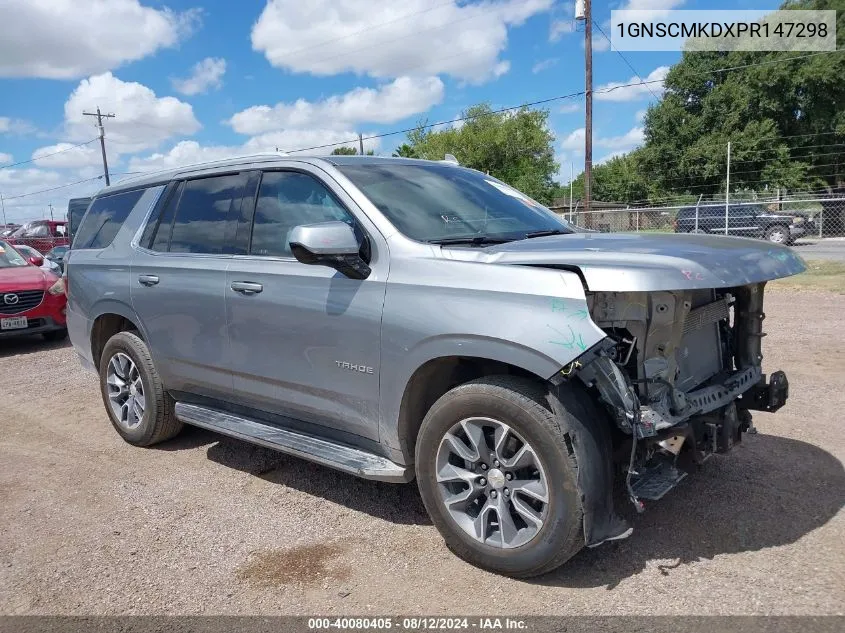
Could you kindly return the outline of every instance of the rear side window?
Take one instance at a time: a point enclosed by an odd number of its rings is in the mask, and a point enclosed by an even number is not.
[[[141,246],[160,252],[168,251],[173,219],[184,185],[184,181],[171,184],[165,194],[163,205],[150,218],[140,241]]]
[[[239,209],[245,177],[237,174],[187,181],[178,203],[171,231],[168,252],[222,254],[227,237],[231,238],[234,233],[235,223]],[[163,229],[166,218],[162,217],[159,233]],[[159,244],[159,237],[157,233],[155,243]]]
[[[105,196],[94,200],[84,218],[74,239],[73,249],[100,249],[109,246],[126,219],[146,190],[136,190],[109,196]]]

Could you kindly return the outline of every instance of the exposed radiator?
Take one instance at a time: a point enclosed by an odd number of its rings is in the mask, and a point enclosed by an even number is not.
[[[690,333],[701,329],[706,326],[728,318],[729,314],[728,304],[726,299],[721,299],[701,306],[690,311],[684,323],[683,334],[686,335]]]

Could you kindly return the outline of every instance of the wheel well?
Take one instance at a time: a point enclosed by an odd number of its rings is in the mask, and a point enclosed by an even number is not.
[[[91,338],[91,348],[93,361],[98,371],[102,353],[106,343],[111,337],[120,332],[125,331],[132,331],[141,336],[140,332],[136,324],[122,315],[114,314],[104,314],[97,317],[92,327]]]
[[[508,375],[523,376],[542,384],[546,381],[539,376],[517,366],[502,362],[479,357],[449,356],[430,360],[417,369],[407,384],[402,398],[398,422],[398,435],[402,451],[409,460],[413,462],[416,440],[424,417],[433,404],[445,393],[455,387],[484,376],[499,375]]]

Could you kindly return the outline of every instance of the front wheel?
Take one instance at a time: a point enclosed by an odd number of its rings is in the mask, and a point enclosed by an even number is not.
[[[778,244],[788,244],[790,235],[788,227],[781,225],[775,225],[768,228],[765,233],[766,240]]]
[[[470,563],[498,573],[525,578],[543,574],[561,565],[583,547],[583,512],[577,488],[575,463],[557,419],[544,402],[543,389],[529,380],[508,376],[498,376],[479,379],[452,389],[434,404],[423,421],[416,447],[417,480],[423,501],[433,522],[452,551]]]

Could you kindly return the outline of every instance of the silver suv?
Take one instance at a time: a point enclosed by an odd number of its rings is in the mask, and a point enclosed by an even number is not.
[[[614,484],[622,487],[638,512],[644,499],[659,499],[713,453],[727,452],[751,427],[751,410],[775,411],[785,403],[789,388],[784,372],[763,375],[761,346],[765,282],[804,271],[804,263],[789,248],[748,239],[702,235],[581,233],[538,203],[495,178],[450,162],[343,156],[316,158],[266,155],[187,167],[120,183],[97,193],[82,221],[67,261],[69,335],[83,363],[98,372],[105,408],[117,433],[134,446],[148,446],[174,437],[185,422],[367,478],[395,483],[417,480],[423,503],[451,550],[469,562],[503,574],[528,578],[560,566],[581,548],[628,536],[633,529],[614,506]]]

